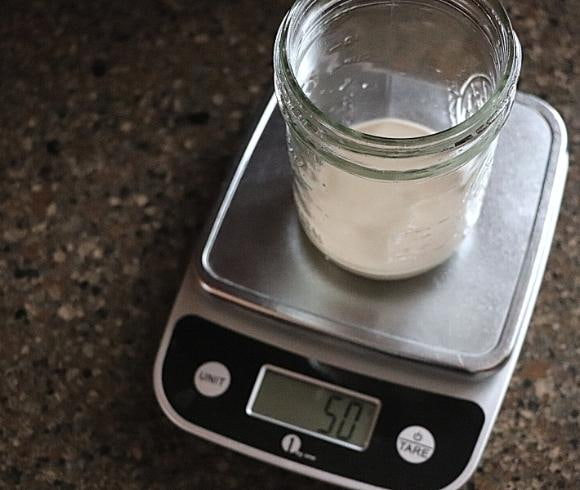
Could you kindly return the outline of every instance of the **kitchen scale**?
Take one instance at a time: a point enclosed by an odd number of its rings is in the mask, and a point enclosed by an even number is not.
[[[404,281],[380,282],[356,276],[327,261],[310,243],[299,226],[291,195],[291,170],[287,159],[284,123],[272,96],[250,137],[188,269],[161,342],[154,369],[154,391],[163,410],[172,422],[186,431],[262,461],[341,486],[358,489],[457,489],[469,479],[481,458],[522,347],[547,260],[562,197],[568,162],[566,129],[558,113],[546,103],[530,95],[519,94],[514,109],[502,133],[480,221],[450,261],[430,272]]]

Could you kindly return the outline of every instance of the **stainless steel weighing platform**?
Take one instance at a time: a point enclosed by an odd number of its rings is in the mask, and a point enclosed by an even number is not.
[[[284,126],[274,98],[269,101],[240,159],[193,258],[168,323],[155,365],[154,384],[159,402],[168,417],[185,430],[267,462],[343,486],[362,489],[459,488],[476,468],[505,394],[525,336],[545,268],[563,192],[568,163],[566,131],[561,118],[548,104],[530,95],[520,94],[501,136],[480,221],[449,262],[424,275],[401,281],[383,282],[357,277],[326,260],[309,242],[301,230],[292,202],[290,166],[287,161]],[[268,363],[379,398],[383,404],[370,446],[361,451],[357,469],[344,463],[355,454],[299,429],[290,434],[284,424],[256,426],[247,398],[259,388],[258,373]],[[434,444],[425,461],[409,462],[398,448],[403,433],[413,427]],[[227,385],[225,394],[206,396],[197,384],[200,367],[209,363],[223,366]],[[455,426],[465,407],[466,419],[473,419],[471,440],[459,441],[470,429]],[[238,425],[229,427],[206,417],[205,410],[233,418]],[[290,451],[288,437],[296,437],[304,450]],[[236,428],[246,425],[263,433],[259,438]],[[385,475],[374,468],[384,453]],[[457,414],[454,403],[437,405],[439,398],[457,401]],[[449,414],[426,414],[435,406]],[[412,402],[418,405],[414,416]]]

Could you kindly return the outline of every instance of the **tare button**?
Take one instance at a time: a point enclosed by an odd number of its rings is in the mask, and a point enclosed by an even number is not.
[[[194,384],[198,392],[204,396],[209,397],[217,397],[226,392],[229,387],[231,378],[230,373],[227,367],[221,363],[212,361],[211,362],[207,362],[198,367],[194,375]]]
[[[413,464],[420,464],[425,462],[431,458],[435,450],[435,441],[433,436],[430,431],[423,427],[419,426],[410,426],[400,432],[397,438],[397,450],[400,456],[406,461]]]

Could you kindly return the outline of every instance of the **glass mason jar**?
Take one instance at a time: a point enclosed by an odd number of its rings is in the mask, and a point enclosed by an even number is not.
[[[521,48],[504,9],[497,0],[298,0],[284,19],[277,36],[274,55],[275,90],[286,125],[289,155],[294,177],[294,195],[299,217],[306,234],[320,251],[343,268],[368,277],[386,279],[409,277],[432,268],[449,258],[479,217],[498,136],[512,108],[521,64]]]

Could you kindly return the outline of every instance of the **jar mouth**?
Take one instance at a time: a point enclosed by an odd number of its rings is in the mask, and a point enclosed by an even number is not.
[[[459,123],[441,131],[426,135],[408,138],[398,138],[386,137],[365,133],[352,128],[330,117],[316,106],[303,90],[295,74],[289,59],[287,48],[293,20],[303,9],[317,0],[298,0],[286,15],[279,29],[275,47],[274,68],[277,74],[281,74],[291,94],[309,117],[309,121],[314,122],[323,131],[334,135],[336,139],[353,151],[392,158],[407,158],[432,154],[452,149],[457,150],[464,146],[469,146],[473,139],[484,133],[497,122],[500,129],[505,119],[501,120],[501,114],[511,102],[520,72],[522,55],[520,43],[505,9],[499,0],[487,0],[491,7],[494,17],[498,22],[502,35],[498,40],[500,48],[506,49],[506,61],[491,95],[476,112]]]

